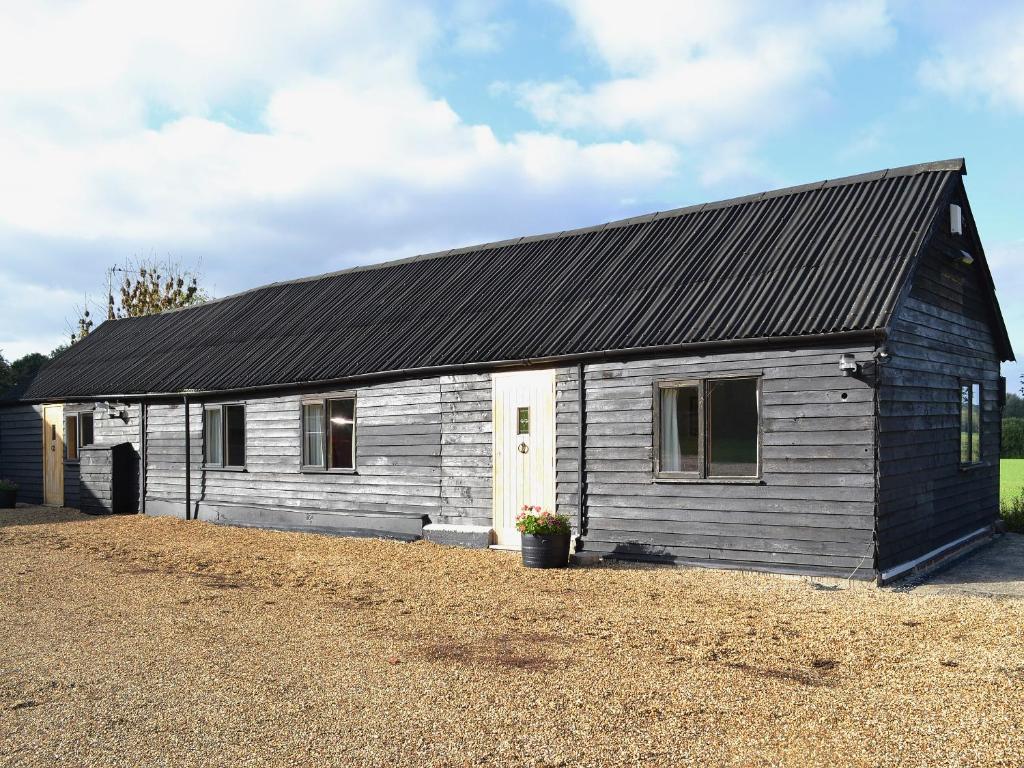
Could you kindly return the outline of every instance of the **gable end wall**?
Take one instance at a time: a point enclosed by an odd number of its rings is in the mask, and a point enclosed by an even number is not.
[[[992,328],[992,309],[977,262],[967,266],[959,260],[960,250],[973,251],[968,227],[974,227],[965,214],[965,237],[949,234],[948,209],[942,207],[936,231],[913,278],[910,292],[893,319],[889,341],[890,361],[883,366],[880,391],[879,452],[879,508],[878,515],[879,567],[884,570],[905,563],[994,522],[998,518],[1000,415],[998,407],[1000,363]],[[959,381],[974,380],[982,384],[982,466],[966,470],[959,465]],[[952,199],[964,202],[961,191]]]

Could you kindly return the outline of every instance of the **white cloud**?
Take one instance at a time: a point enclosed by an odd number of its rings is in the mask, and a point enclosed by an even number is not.
[[[106,267],[134,255],[202,257],[209,281],[222,294],[256,284],[364,262],[384,253],[398,255],[592,222],[646,197],[677,168],[676,150],[659,140],[582,142],[552,132],[528,131],[500,139],[488,125],[469,123],[422,82],[421,63],[451,30],[426,4],[405,1],[267,0],[189,1],[163,5],[120,0],[5,5],[0,18],[0,242],[0,342],[10,355],[32,343],[45,351],[64,335],[66,321],[85,291],[96,292]],[[486,8],[462,11],[463,28],[477,52],[499,43],[502,33]],[[47,313],[26,313],[16,296],[31,296],[48,307]],[[39,294],[40,274],[55,282]]]
[[[468,193],[501,197],[509,190],[586,188],[615,197],[667,177],[676,162],[672,148],[656,141],[581,144],[552,134],[526,133],[501,141],[487,125],[466,124],[447,102],[430,93],[418,76],[418,59],[436,38],[437,23],[427,8],[411,4],[309,1],[297,9],[292,2],[178,3],[167,6],[96,0],[81,4],[18,5],[0,26],[0,160],[7,182],[0,187],[0,228],[52,236],[135,240],[145,244],[204,244],[212,250],[229,229],[265,230],[266,222],[253,219],[251,212],[313,199],[349,209],[387,207],[399,198]],[[225,103],[251,113],[251,125],[238,126],[220,116]],[[156,125],[147,121],[154,111],[167,115]]]
[[[920,80],[929,88],[941,92],[954,99],[965,99],[970,102],[985,101],[994,106],[1024,111],[1024,9],[1019,5],[1012,5],[980,16],[974,16],[968,23],[955,25],[955,34],[946,34],[936,53],[921,64],[919,71]]]
[[[461,52],[473,54],[489,54],[500,50],[513,28],[513,23],[498,18],[499,3],[494,0],[460,0],[455,5],[452,16],[455,48]]]
[[[763,135],[766,129],[787,123],[825,93],[833,60],[852,54],[871,52],[891,42],[894,33],[883,0],[812,5],[786,2],[764,3],[747,0],[722,0],[714,3],[647,0],[625,3],[614,0],[562,0],[577,26],[579,39],[608,72],[607,78],[588,86],[572,80],[526,83],[520,87],[521,102],[544,123],[570,129],[633,130],[658,139],[690,144]]]

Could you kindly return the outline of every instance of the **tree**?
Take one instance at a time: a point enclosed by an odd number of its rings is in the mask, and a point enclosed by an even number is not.
[[[32,378],[45,364],[51,360],[53,356],[47,356],[40,353],[29,353],[9,364],[0,353],[0,394]]]
[[[0,395],[4,392],[12,386],[13,386],[14,382],[10,369],[10,365],[4,357],[1,351],[0,353]]]
[[[128,264],[123,268],[112,268],[108,273],[108,296],[107,315],[108,319],[145,316],[169,310],[191,306],[204,302],[208,298],[205,290],[199,288],[199,274],[193,270],[183,268],[180,263],[167,261],[163,263],[150,260]],[[113,277],[116,272],[124,273],[116,301],[113,289]],[[86,314],[83,319],[91,324]]]
[[[106,271],[107,284],[106,316],[108,320],[145,316],[169,310],[196,305],[208,300],[208,293],[200,287],[201,275],[198,270],[183,267],[180,262],[137,259],[126,262],[123,267],[111,267]],[[68,327],[69,341],[72,345],[88,336],[94,324],[89,308],[89,300],[87,295],[84,304],[75,308],[76,321]],[[63,350],[59,348],[53,354]]]
[[[1007,393],[1006,402],[1003,411],[1003,418],[1024,418],[1024,398],[1012,393]]]

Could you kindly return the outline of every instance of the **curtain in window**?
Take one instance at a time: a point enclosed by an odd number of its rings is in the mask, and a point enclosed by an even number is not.
[[[222,426],[221,410],[217,408],[205,410],[205,463],[209,465],[221,465],[223,461]]]
[[[697,385],[679,386],[662,388],[660,396],[660,471],[666,472],[698,473],[699,415],[699,398]]]
[[[324,467],[324,408],[322,403],[303,404],[304,459],[303,463],[307,466]]]
[[[68,460],[78,460],[78,417],[75,415],[70,415],[66,417],[65,426],[65,455]]]

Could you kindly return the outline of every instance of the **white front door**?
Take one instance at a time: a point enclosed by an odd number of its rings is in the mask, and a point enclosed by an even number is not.
[[[515,519],[524,504],[537,505],[555,511],[555,369],[492,374],[494,455],[493,512],[496,543],[501,546],[516,547],[520,546],[520,535],[515,528]]]

